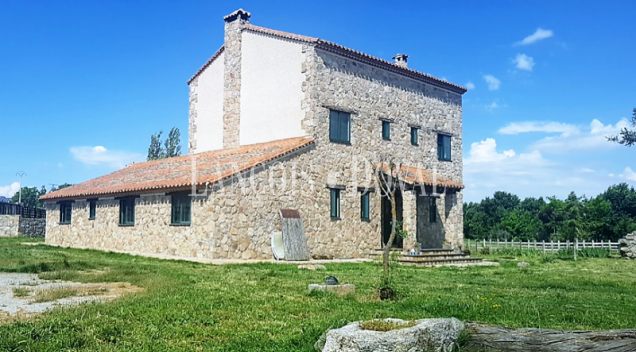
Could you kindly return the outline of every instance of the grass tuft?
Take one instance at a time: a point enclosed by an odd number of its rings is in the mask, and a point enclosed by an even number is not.
[[[360,328],[364,330],[368,330],[384,332],[400,329],[409,328],[417,325],[417,322],[413,320],[402,323],[394,321],[390,321],[374,319],[375,320],[364,321],[359,324]]]
[[[12,290],[14,298],[15,297],[24,297],[29,296],[31,291],[27,288],[21,287],[14,287]]]
[[[34,303],[38,303],[55,301],[61,299],[74,296],[78,294],[78,290],[71,288],[61,287],[59,288],[54,288],[38,291],[34,297],[32,301]]]

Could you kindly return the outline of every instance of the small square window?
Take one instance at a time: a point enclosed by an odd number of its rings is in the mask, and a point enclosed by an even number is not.
[[[429,197],[429,219],[430,223],[436,223],[437,221],[437,207],[436,198],[434,197]]]
[[[120,220],[119,225],[130,226],[134,225],[135,221],[135,197],[120,198]]]
[[[60,203],[60,221],[59,219],[60,224],[69,224],[71,223],[72,213],[72,203],[70,202],[66,202],[64,203]]]
[[[89,200],[89,220],[94,220],[96,217],[96,209],[97,201],[96,199],[93,199]]]
[[[390,140],[390,131],[391,123],[388,121],[382,121],[382,136],[383,140]]]
[[[411,143],[413,146],[417,146],[419,145],[418,140],[418,128],[414,127],[411,127]]]
[[[171,225],[190,225],[191,221],[191,199],[190,194],[186,193],[184,194],[176,194],[171,196],[172,209],[171,214]]]
[[[369,220],[370,218],[370,199],[369,194],[368,192],[361,195],[361,220]]]
[[[350,135],[351,133],[350,128],[351,122],[350,113],[333,110],[330,110],[330,124],[329,137],[331,142],[349,144],[350,142]]]
[[[451,136],[443,134],[438,134],[438,159],[442,161],[451,161]]]
[[[332,219],[340,219],[340,189],[336,189],[332,188],[331,190],[330,188],[330,214]]]

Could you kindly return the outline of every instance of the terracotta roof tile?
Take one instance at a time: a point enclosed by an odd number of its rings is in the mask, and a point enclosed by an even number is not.
[[[134,164],[110,174],[44,195],[41,200],[55,200],[92,197],[97,196],[111,196],[135,193],[152,193],[152,191],[163,191],[177,189],[187,189],[192,186],[192,163],[196,163],[196,174],[195,185],[202,186],[208,182],[212,184],[253,168],[261,164],[281,157],[313,143],[313,137],[299,137],[258,144],[243,146],[236,148],[213,151]]]
[[[431,172],[421,168],[414,167],[403,165],[402,164],[398,173],[399,178],[406,183],[414,185],[439,186],[457,189],[462,189],[466,187],[461,183],[453,181],[438,175],[436,176]],[[387,174],[391,171],[386,163],[377,165],[381,171]]]

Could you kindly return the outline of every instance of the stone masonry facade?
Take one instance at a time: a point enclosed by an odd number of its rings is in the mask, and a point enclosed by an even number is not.
[[[0,237],[15,237],[19,236],[32,237],[45,237],[46,219],[42,218],[26,218],[19,215],[0,215]]]
[[[174,226],[170,225],[171,197],[164,193],[142,194],[136,200],[135,226],[119,226],[119,201],[112,197],[98,199],[96,219],[88,220],[88,201],[79,199],[74,202],[71,225],[59,224],[59,204],[47,201],[47,243],[62,246],[203,258],[271,259],[270,235],[281,228],[278,210],[283,209],[298,209],[303,217],[310,255],[316,258],[356,258],[368,256],[372,250],[381,247],[381,192],[378,188],[370,192],[370,220],[361,220],[360,187],[373,186],[375,181],[370,166],[387,158],[430,171],[458,183],[462,183],[462,99],[460,94],[333,52],[313,43],[300,43],[304,57],[301,71],[305,78],[302,87],[302,128],[316,142],[274,164],[258,168],[223,185],[211,185],[206,195],[193,200],[190,226]],[[416,241],[437,246],[443,243],[459,249],[463,242],[463,201],[461,190],[424,188],[405,191],[402,195],[404,227],[411,235],[403,244],[409,249]],[[241,33],[249,18],[238,13],[235,21],[226,22],[223,144],[225,148],[239,146],[241,58]],[[351,144],[337,144],[329,141],[329,114],[331,109],[351,112]],[[196,142],[193,138],[196,127],[197,78],[190,82],[190,151],[196,150]],[[451,135],[452,161],[440,161],[437,157],[437,133]],[[341,186],[341,218],[336,220],[330,217],[330,187]],[[381,138],[382,119],[391,121],[391,140]],[[438,222],[429,223],[430,196],[436,204]],[[418,146],[410,145],[410,130],[413,126],[419,128]]]

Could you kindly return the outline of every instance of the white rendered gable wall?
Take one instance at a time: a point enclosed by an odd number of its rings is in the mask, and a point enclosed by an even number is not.
[[[242,34],[242,51],[240,109],[240,144],[245,145],[289,138],[304,136],[305,134],[301,126],[303,112],[301,108],[303,75],[301,71],[303,59],[302,45],[293,41],[275,38],[245,30]]]
[[[198,77],[197,97],[196,110],[197,108],[196,126],[196,132],[193,134],[197,144],[196,153],[214,150],[223,149],[223,109],[224,87],[224,57],[225,53],[221,53]]]

